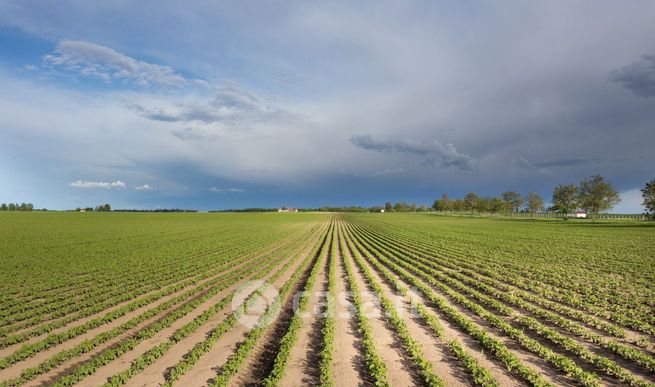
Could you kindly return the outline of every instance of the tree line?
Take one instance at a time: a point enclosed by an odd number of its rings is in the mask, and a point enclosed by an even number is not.
[[[535,214],[544,210],[561,214],[563,219],[567,219],[570,214],[580,209],[593,218],[600,213],[610,210],[621,201],[621,197],[612,184],[599,174],[586,179],[582,179],[579,184],[561,184],[554,188],[550,207],[546,209],[544,205],[544,200],[537,192],[529,192],[524,196],[515,191],[505,191],[500,196],[490,197],[480,197],[476,192],[470,192],[463,198],[451,200],[446,193],[434,202],[433,208],[438,211],[464,211],[484,213],[507,213],[512,214],[519,211],[525,211]]]
[[[35,206],[31,203],[26,203],[22,202],[24,203],[4,203],[0,204],[0,211],[33,211]]]
[[[534,214],[546,210],[550,212],[560,213],[564,219],[570,214],[578,210],[583,210],[592,217],[610,209],[621,201],[620,196],[612,184],[598,174],[589,178],[581,180],[578,185],[574,184],[560,185],[554,188],[551,201],[551,207],[546,209],[544,200],[537,192],[530,192],[523,196],[515,191],[505,191],[500,196],[492,197],[480,197],[476,192],[470,192],[464,198],[450,199],[446,193],[434,202],[433,208],[438,211],[464,211],[484,213],[513,213],[521,211],[530,212]]]

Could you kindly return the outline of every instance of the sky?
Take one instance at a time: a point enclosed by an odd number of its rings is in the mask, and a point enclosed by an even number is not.
[[[253,207],[348,205],[376,205],[403,200],[429,205],[445,191],[455,198],[471,191],[491,197],[507,190],[539,192],[549,201],[553,187],[599,174],[613,183],[624,199],[613,212],[642,213],[639,189],[655,176],[655,2],[594,0],[582,1],[266,1],[63,1],[0,0],[0,202],[33,202],[37,208],[64,209],[109,203],[115,208],[193,208],[202,210]]]

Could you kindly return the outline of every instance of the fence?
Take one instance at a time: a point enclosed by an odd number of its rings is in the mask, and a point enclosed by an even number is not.
[[[504,213],[494,213],[458,212],[443,212],[437,211],[432,213],[447,215],[481,217],[503,217],[526,218],[555,219],[561,219],[564,215],[560,213],[544,212],[540,213],[518,212],[512,214]],[[592,219],[617,220],[626,220],[630,219],[637,220],[646,220],[647,218],[645,214],[596,214]],[[575,214],[568,214],[568,219],[576,219]],[[591,219],[592,216],[588,215],[587,219]],[[576,218],[579,219],[584,219],[586,218]]]

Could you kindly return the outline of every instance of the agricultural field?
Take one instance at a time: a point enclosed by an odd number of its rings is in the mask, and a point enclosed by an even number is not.
[[[361,385],[502,386],[623,385],[646,386],[655,384],[655,226],[649,222],[609,222],[453,217],[424,214],[347,214],[325,213],[208,214],[178,213],[34,213],[0,213],[0,385],[109,385],[252,386]]]

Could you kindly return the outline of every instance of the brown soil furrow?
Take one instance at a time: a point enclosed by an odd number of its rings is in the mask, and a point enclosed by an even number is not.
[[[25,343],[34,341],[44,337],[49,334],[64,331],[72,327],[80,325],[87,321],[94,319],[128,304],[134,301],[148,296],[159,291],[164,288],[171,287],[192,277],[200,277],[199,273],[193,276],[169,283],[164,286],[160,289],[156,289],[140,295],[135,298],[131,299],[109,307],[92,315],[87,316],[73,321],[48,333],[37,336],[25,342],[17,344],[12,347],[17,348]],[[44,321],[32,326],[12,331],[12,334],[21,333],[31,331],[43,325],[56,322],[60,320],[64,319],[77,312],[72,312],[66,315]],[[220,253],[216,251],[212,251],[201,254],[203,256]],[[220,273],[216,273],[210,278],[204,279],[200,279],[201,282],[207,280],[222,274]],[[5,356],[4,354],[6,349],[11,347],[0,349],[0,356]],[[259,249],[259,251],[269,249],[272,247],[264,247]],[[262,256],[267,253],[265,251],[261,253],[258,253],[258,257]]]
[[[456,329],[454,324],[437,316],[431,309],[425,299],[416,293],[412,293],[411,297],[418,303],[428,308],[428,312],[438,318],[444,330],[444,341],[438,340],[439,354],[444,360],[449,370],[448,375],[442,375],[444,371],[442,365],[435,364],[435,372],[449,385],[454,385],[459,383],[470,384],[472,381],[462,377],[462,373],[467,373],[466,369],[459,362],[445,345],[452,340],[457,340],[466,351],[477,360],[480,365],[490,371],[493,377],[498,381],[501,386],[520,386],[524,384],[513,375],[503,366],[494,361],[493,355],[485,354],[485,350],[473,339]],[[402,307],[402,314],[415,322],[414,326],[406,321],[412,335],[418,341],[423,344],[436,345],[430,340],[426,340],[424,334],[435,337],[434,333],[414,311],[408,297],[400,298],[397,304]],[[392,290],[392,285],[378,273],[374,266],[369,263],[369,267],[388,292],[387,296],[391,298]],[[403,283],[402,279],[396,276],[396,280]],[[426,358],[430,359],[426,350]],[[458,380],[451,380],[453,376]]]
[[[132,361],[151,348],[164,341],[178,329],[191,321],[213,305],[219,302],[237,288],[241,284],[235,284],[223,290],[199,306],[190,313],[175,322],[169,327],[159,332],[151,338],[140,343],[132,350],[122,356],[118,359],[98,369],[94,374],[83,380],[80,384],[82,386],[96,386],[105,383],[109,377],[130,367]],[[226,315],[229,311],[224,312],[226,313],[218,312],[222,316]]]
[[[201,280],[169,295],[163,297],[149,304],[143,306],[119,318],[110,323],[116,325],[116,321],[127,321],[133,317],[141,314],[145,311],[177,296],[189,290],[201,285],[218,277],[222,276],[256,260],[281,248],[281,246],[273,246],[275,247],[269,248],[246,261],[229,267],[226,269],[207,278]],[[25,345],[34,343],[44,339],[47,335],[55,333],[60,333],[81,325],[96,318],[101,317],[137,300],[148,297],[148,296],[162,290],[160,289],[140,295],[136,298],[116,305],[94,314],[72,322],[45,334],[31,338],[27,341],[0,349],[0,357],[4,357],[9,355]],[[102,329],[108,325],[104,325],[93,330]],[[3,378],[1,370],[0,372],[0,379]],[[56,347],[50,349],[60,348],[61,344]],[[175,284],[171,284],[166,287],[175,286]],[[30,366],[23,366],[20,368],[25,368]],[[184,281],[180,279],[177,283]]]
[[[50,371],[40,375],[28,383],[29,385],[38,386],[43,386],[52,385],[60,378],[72,372],[75,368],[101,353],[101,352],[110,348],[116,344],[116,343],[134,336],[140,330],[146,326],[155,322],[168,312],[164,312],[142,323],[144,324],[129,330],[111,340],[96,347],[92,350],[86,353],[64,362]]]
[[[215,326],[221,323],[232,311],[231,306],[228,306],[210,318],[195,332],[173,346],[168,352],[130,380],[130,385],[158,385],[164,383],[166,371],[183,359],[184,355],[192,349],[196,343],[201,342]],[[308,253],[305,252],[291,264],[287,271],[291,270],[293,272]],[[260,278],[265,281],[275,272],[272,271]],[[114,373],[120,372],[123,369],[129,367],[129,363],[120,369],[114,369]],[[221,341],[225,338],[221,338],[216,346],[222,345]],[[225,360],[232,351],[228,351],[225,355]],[[288,260],[284,260],[281,264],[283,264]],[[232,291],[238,286],[232,287]]]
[[[323,259],[320,269],[317,274],[317,279],[309,297],[307,309],[303,316],[303,325],[299,332],[297,341],[290,352],[284,376],[280,382],[280,385],[287,386],[295,386],[318,385],[319,379],[319,370],[322,333],[321,331],[324,323],[325,303],[325,293],[327,290],[327,273],[326,266],[330,259],[322,258]],[[238,384],[246,378],[240,379],[235,377],[233,380]]]
[[[571,352],[565,350],[551,341],[519,324],[516,320],[521,317],[526,316],[532,317],[539,321],[546,326],[557,331],[561,335],[568,337],[589,351],[597,355],[603,356],[613,361],[630,373],[645,380],[652,379],[652,375],[645,369],[633,362],[623,358],[613,352],[598,345],[590,342],[578,336],[571,334],[554,324],[538,316],[533,314],[529,311],[511,304],[500,299],[496,299],[502,304],[512,311],[512,318],[501,317],[518,329],[524,330],[528,336],[540,342],[541,344],[550,348],[555,352],[571,358],[581,368],[590,372],[594,372],[606,383],[615,383],[620,382],[617,378],[608,375],[582,359],[577,355]],[[450,275],[453,270],[448,268],[442,268],[436,265],[435,270],[441,270],[445,275]],[[472,302],[478,302],[473,297],[463,294]],[[602,330],[595,333],[603,334]],[[595,329],[589,329],[593,332]]]
[[[317,282],[321,282],[320,272],[324,273],[324,264],[331,241],[326,239],[320,254],[307,268],[293,288],[288,299],[284,302],[278,317],[266,330],[255,345],[251,353],[243,363],[236,374],[230,380],[230,386],[259,386],[269,374],[273,366],[275,358],[279,350],[280,341],[288,329],[294,314],[294,296],[305,290],[306,284],[314,265],[318,265]],[[309,341],[305,344],[313,349],[307,353],[316,355],[320,351],[322,319],[315,319],[315,324],[311,328]],[[321,358],[315,358],[314,361],[317,368]],[[318,380],[316,375],[314,382],[309,385],[316,385]]]
[[[589,342],[578,336],[568,333],[557,326],[530,314],[513,307],[514,320],[524,316],[529,316],[536,319],[544,325],[556,331],[561,335],[569,338],[582,347],[595,355],[602,356],[614,362],[626,371],[634,376],[651,382],[655,382],[655,378],[652,373],[632,361],[626,359],[609,350]],[[582,368],[588,371],[596,373],[605,383],[614,384],[621,384],[622,382],[612,375],[611,376],[589,363],[584,361],[577,355],[567,350],[547,339],[543,336],[513,321],[508,321],[519,329],[523,329],[526,334],[532,338],[551,348],[556,352],[572,358]]]
[[[434,373],[440,377],[448,386],[455,385],[466,385],[472,381],[467,377],[465,368],[460,365],[457,360],[448,349],[446,345],[433,335],[429,328],[424,325],[421,319],[414,310],[408,297],[403,296],[393,289],[385,279],[367,262],[367,265],[373,277],[380,283],[386,297],[393,303],[398,313],[404,321],[412,338],[421,344],[424,357],[433,365]]]
[[[335,336],[333,360],[333,373],[335,385],[340,386],[347,386],[364,385],[367,378],[361,340],[357,327],[351,295],[349,293],[348,279],[343,263],[341,253],[337,250],[337,260],[336,281],[335,292],[336,290],[335,318]]]
[[[353,275],[361,293],[362,301],[365,307],[373,335],[377,339],[375,344],[379,355],[383,360],[387,369],[387,376],[388,380],[391,385],[420,385],[422,381],[413,369],[411,360],[405,357],[401,341],[389,327],[382,313],[379,301],[373,293],[362,274],[347,250],[344,253],[344,259],[348,261],[353,268]]]
[[[206,385],[210,380],[216,376],[220,368],[234,351],[238,345],[246,336],[251,328],[238,323],[230,331],[226,332],[210,350],[202,356],[196,364],[184,375],[175,383],[179,385],[189,385],[193,386],[202,385]],[[289,280],[293,273],[299,266],[306,255],[304,253],[302,257],[297,257],[294,263],[275,282],[271,284],[274,288],[279,289]]]
[[[162,298],[148,305],[131,312],[109,323],[98,327],[48,350],[41,352],[30,358],[18,363],[4,370],[0,371],[0,380],[5,379],[9,379],[18,377],[23,369],[33,367],[48,359],[55,354],[73,347],[100,334],[110,330],[144,313],[147,309],[154,308],[163,303],[175,297],[179,292]],[[152,318],[140,323],[139,325],[95,348],[91,351],[65,362],[46,373],[37,377],[36,381],[43,380],[47,380],[46,384],[69,373],[77,366],[89,360],[106,349],[134,335],[135,333],[169,313],[171,309],[161,312]],[[222,273],[224,274],[228,273],[244,265],[239,264]],[[192,298],[197,298],[209,290],[204,290]],[[171,308],[176,308],[182,305],[182,303],[177,303]],[[199,286],[200,284],[192,285]]]
[[[548,364],[545,360],[530,352],[524,349],[514,340],[505,336],[498,334],[496,328],[492,326],[487,322],[459,304],[446,294],[436,287],[422,281],[428,286],[438,295],[444,299],[448,305],[464,316],[470,321],[506,346],[512,352],[526,365],[532,367],[541,374],[543,378],[553,385],[567,385],[574,384],[573,380]],[[437,307],[427,303],[435,312],[439,317],[441,321],[451,321],[447,317],[440,312]],[[451,323],[450,326],[464,334],[456,324]],[[405,283],[408,287],[412,284]],[[402,279],[398,279],[403,283]]]

